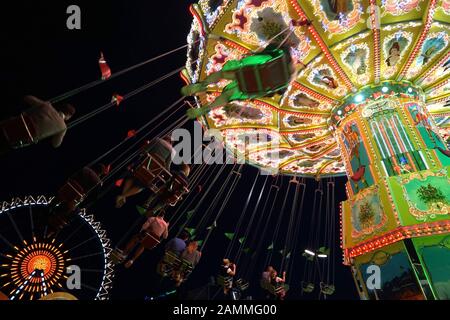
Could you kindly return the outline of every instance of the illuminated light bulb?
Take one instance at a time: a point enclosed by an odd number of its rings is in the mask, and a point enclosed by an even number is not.
[[[355,102],[360,103],[364,100],[364,96],[360,94],[355,97]]]
[[[389,88],[385,86],[385,87],[382,88],[382,92],[385,93],[387,93],[389,90]]]

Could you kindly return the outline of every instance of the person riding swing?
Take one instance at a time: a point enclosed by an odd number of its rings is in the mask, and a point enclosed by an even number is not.
[[[50,139],[53,147],[58,148],[62,143],[67,130],[66,122],[72,118],[76,111],[74,107],[68,104],[58,106],[54,106],[49,102],[43,101],[33,96],[28,96],[24,99],[29,108],[17,116],[0,122],[0,154],[13,150],[24,148],[39,143],[43,140]]]
[[[172,145],[171,137],[166,137],[162,139],[157,138],[144,147],[140,158],[133,167],[129,176],[125,179],[122,192],[116,199],[116,208],[122,208],[126,203],[128,198],[137,195],[147,188],[151,188],[157,181],[156,180],[163,175],[169,175],[170,168],[175,151]]]
[[[295,70],[289,50],[269,47],[258,53],[254,54],[239,60],[231,60],[226,63],[221,71],[213,73],[201,82],[183,87],[181,92],[185,96],[194,96],[206,92],[209,85],[216,83],[223,79],[232,81],[223,90],[220,96],[213,102],[208,105],[201,108],[188,110],[188,117],[194,119],[203,116],[215,108],[223,106],[233,101],[239,101],[264,97],[285,90],[289,85]]]
[[[46,218],[46,223],[48,228],[47,235],[49,238],[64,228],[68,224],[69,224],[80,204],[84,202],[98,187],[102,186],[102,179],[109,174],[109,167],[102,164],[97,164],[91,168],[86,166],[69,178],[66,182],[58,191],[48,215]]]
[[[169,231],[169,223],[164,220],[165,212],[163,209],[156,217],[150,216],[142,227],[140,232],[133,237],[128,243],[125,248],[123,252],[119,252],[121,256],[125,259],[130,255],[134,249],[135,251],[133,257],[126,262],[125,267],[127,269],[132,267],[137,259],[143,254],[145,250],[152,250],[157,247],[162,239],[167,239]]]
[[[145,203],[143,207],[148,210],[157,211],[162,210],[170,206],[174,207],[182,200],[183,196],[189,192],[189,177],[191,169],[189,165],[183,163],[179,168],[179,169],[171,171],[171,178],[167,182],[158,192],[151,195]]]

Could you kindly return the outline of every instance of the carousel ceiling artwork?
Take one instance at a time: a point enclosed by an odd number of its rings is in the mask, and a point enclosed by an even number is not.
[[[345,168],[333,127],[335,111],[345,105],[361,91],[381,83],[406,83],[416,88],[443,136],[448,136],[450,129],[450,77],[450,25],[450,1],[446,0],[301,0],[202,0],[190,8],[194,18],[189,38],[189,50],[185,77],[187,82],[195,83],[220,70],[228,60],[239,60],[268,45],[274,38],[283,40],[283,45],[288,46],[298,74],[285,91],[264,98],[235,102],[213,110],[200,120],[207,128],[221,130],[227,147],[244,154],[250,164],[263,168],[277,169],[283,173],[314,177],[346,175]],[[207,92],[196,97],[198,108],[214,100],[229,82],[225,80],[208,87]],[[247,144],[244,137],[245,133],[264,138],[264,142]],[[309,25],[298,26],[292,21],[309,21]]]

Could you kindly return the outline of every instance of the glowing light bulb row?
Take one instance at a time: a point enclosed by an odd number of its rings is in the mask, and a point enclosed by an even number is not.
[[[328,46],[325,43],[315,28],[311,24],[308,29],[314,39],[319,46],[330,64],[344,82],[348,89],[353,90],[354,86],[350,80],[347,75],[342,69],[333,56],[329,50]],[[309,20],[308,18],[296,0],[289,0],[294,9],[300,17],[304,20]]]
[[[377,1],[375,0],[370,0],[370,4],[372,9],[371,12],[371,16],[372,26],[374,41],[374,69],[375,83],[378,83],[380,80],[381,71],[380,70],[381,66],[380,51],[380,30],[377,25],[377,13],[376,9],[377,5]]]
[[[434,222],[432,223],[419,225],[402,227],[395,230],[382,236],[350,249],[347,249],[347,258],[353,258],[376,250],[381,248],[403,240],[412,238],[417,237],[422,237],[435,235],[447,233],[450,231],[450,222],[446,221],[439,222]]]
[[[228,46],[241,52],[241,53],[246,54],[250,53],[250,50],[235,42],[231,40],[228,39],[223,42]]]

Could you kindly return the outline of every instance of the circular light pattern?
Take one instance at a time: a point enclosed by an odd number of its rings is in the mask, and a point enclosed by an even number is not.
[[[22,249],[17,255],[13,261],[12,265],[15,269],[16,265],[20,268],[22,277],[26,278],[36,271],[42,271],[46,280],[50,280],[56,274],[60,277],[62,274],[65,261],[61,251],[52,244],[40,243],[36,243]]]
[[[94,221],[92,216],[86,214],[85,210],[81,210],[78,214],[79,218],[75,220],[82,225],[77,225],[75,230],[66,230],[72,235],[64,237],[64,243],[57,238],[47,241],[32,232],[33,236],[13,245],[14,240],[3,238],[8,241],[9,247],[0,248],[0,270],[7,271],[0,273],[0,289],[12,300],[41,299],[56,292],[68,290],[65,281],[67,279],[66,268],[74,264],[81,268],[90,268],[95,265],[98,276],[88,276],[89,280],[82,280],[82,287],[90,288],[83,294],[90,299],[101,300],[108,299],[114,272],[110,254],[112,250],[109,246],[110,240],[106,238],[106,232],[102,230],[100,224]],[[13,223],[18,234],[25,235],[30,231],[28,220],[24,226],[21,213],[25,213],[26,217],[31,220],[33,227],[33,208],[44,210],[52,200],[42,196],[37,198],[31,197],[22,198],[16,198],[11,202],[3,202],[0,206],[0,218],[7,216],[6,220]],[[97,240],[97,244],[92,247],[95,252],[82,250],[84,257],[74,253],[81,247],[79,243],[85,243],[85,239],[90,237],[91,241]],[[82,232],[83,236],[77,241],[75,234]],[[96,264],[92,265],[93,258],[99,256],[94,260]],[[66,242],[71,237],[70,245]],[[82,294],[78,290],[75,295]],[[18,220],[14,221],[17,215]]]
[[[444,137],[450,136],[450,120],[445,105],[450,99],[450,82],[449,25],[450,11],[439,11],[440,2],[434,0],[429,2],[416,0],[406,1],[389,1],[378,9],[373,1],[364,2],[349,0],[340,6],[331,6],[327,0],[266,0],[218,1],[214,9],[206,2],[202,0],[191,8],[194,20],[189,40],[190,46],[187,70],[196,70],[184,79],[192,84],[201,81],[214,71],[220,71],[229,60],[238,60],[256,51],[271,38],[289,48],[299,74],[286,91],[269,97],[238,102],[215,110],[201,120],[205,128],[221,130],[227,147],[245,157],[248,163],[258,167],[276,169],[281,173],[312,177],[332,175],[345,175],[341,150],[334,131],[327,129],[371,100],[377,100],[387,96],[402,99],[414,99],[434,108],[429,110]],[[255,147],[245,145],[242,138],[232,135],[233,130],[241,136],[243,130],[255,135],[261,130],[273,132],[268,135],[279,143]],[[196,101],[199,108],[219,97],[225,83],[221,82],[208,88],[208,94],[200,95]],[[275,150],[285,150],[287,157],[274,163],[272,156]],[[376,97],[368,94],[359,95],[368,88],[381,86]],[[327,137],[333,141],[324,148],[317,147]],[[307,27],[297,26],[297,21],[312,21]],[[395,89],[397,83],[403,83],[407,86],[400,91]],[[277,36],[281,30],[287,30],[285,35]],[[192,45],[194,39],[200,39],[197,46]]]
[[[27,294],[33,295],[39,292],[45,295],[52,291],[57,287],[61,288],[61,283],[66,264],[66,260],[61,250],[62,245],[56,247],[54,243],[36,242],[29,245],[24,241],[24,247],[12,256],[12,261],[10,265],[9,270],[14,286],[18,288],[11,298],[13,300]]]

